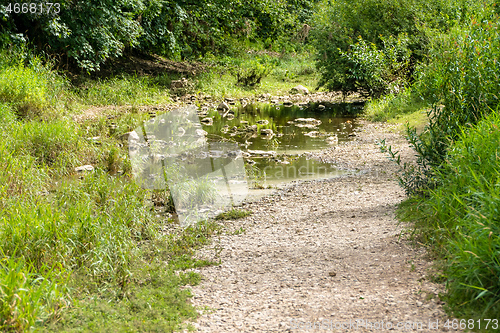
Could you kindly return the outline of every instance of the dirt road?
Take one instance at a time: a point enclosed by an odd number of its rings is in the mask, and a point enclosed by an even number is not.
[[[242,207],[253,212],[252,216],[239,220],[225,222],[227,229],[225,234],[215,239],[212,245],[200,251],[199,257],[212,259],[217,253],[223,263],[219,266],[206,267],[199,270],[204,277],[200,285],[193,287],[193,303],[203,312],[194,325],[200,332],[286,332],[293,331],[324,332],[330,331],[341,332],[355,331],[364,332],[396,331],[445,332],[446,318],[438,294],[443,291],[443,286],[431,282],[428,270],[431,265],[424,249],[413,247],[403,231],[406,226],[398,225],[394,213],[397,206],[405,197],[394,176],[397,167],[382,154],[374,143],[384,138],[392,145],[401,149],[404,158],[411,159],[412,153],[402,136],[389,131],[390,126],[365,122],[353,141],[316,154],[316,158],[331,161],[346,168],[357,171],[350,175],[325,181],[315,181],[288,187],[271,196]]]

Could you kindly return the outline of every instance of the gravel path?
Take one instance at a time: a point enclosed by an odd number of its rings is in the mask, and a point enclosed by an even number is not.
[[[443,286],[428,281],[430,264],[424,249],[411,246],[394,215],[395,207],[406,197],[394,177],[396,166],[381,153],[374,143],[384,138],[395,147],[401,149],[403,157],[410,161],[413,154],[402,137],[389,131],[391,126],[364,122],[354,141],[311,155],[324,161],[332,161],[341,166],[358,172],[335,179],[295,184],[279,191],[273,195],[242,207],[253,212],[252,216],[236,221],[225,221],[226,232],[214,240],[213,244],[199,251],[199,258],[221,259],[222,264],[197,270],[204,276],[199,286],[192,287],[194,305],[203,313],[194,324],[199,332],[284,332],[295,331],[322,332],[327,331],[344,332],[349,331],[372,332],[384,331],[392,326],[392,331],[444,332],[445,315],[438,294],[443,291]]]

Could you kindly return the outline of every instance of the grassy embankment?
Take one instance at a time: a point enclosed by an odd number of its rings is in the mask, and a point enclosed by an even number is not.
[[[428,58],[418,67],[417,79],[407,91],[396,96],[390,95],[370,103],[367,108],[367,117],[377,120],[399,121],[408,119],[414,121],[423,115],[427,121],[426,126],[416,133],[411,130],[406,133],[415,148],[418,161],[416,168],[407,167],[403,171],[401,180],[410,196],[399,208],[398,213],[401,220],[410,222],[411,232],[419,242],[427,247],[434,256],[440,272],[433,278],[446,283],[447,293],[441,297],[447,301],[447,307],[451,314],[461,319],[461,327],[476,331],[498,331],[494,321],[486,328],[489,319],[497,318],[500,308],[500,126],[498,95],[500,91],[499,74],[498,16],[495,7],[486,6],[461,25],[455,27],[448,32],[431,34]]]
[[[51,331],[170,331],[186,326],[185,321],[196,317],[196,311],[189,303],[190,291],[181,287],[199,282],[200,275],[184,270],[215,263],[193,259],[192,254],[196,248],[209,242],[212,234],[221,232],[221,226],[215,221],[205,221],[184,230],[170,234],[163,232],[166,220],[161,213],[167,209],[167,191],[148,191],[141,188],[132,180],[130,163],[121,136],[149,117],[134,107],[119,115],[112,107],[95,118],[75,121],[74,116],[95,105],[155,105],[172,102],[168,89],[171,80],[179,77],[166,74],[155,77],[125,75],[101,80],[84,80],[77,86],[73,86],[59,73],[52,70],[38,58],[25,52],[11,53],[2,50],[0,57],[0,130],[4,139],[0,144],[1,189],[0,194],[1,223],[0,228],[0,249],[2,253],[0,276],[0,330],[5,331],[26,331],[32,329]],[[229,60],[223,59],[197,77],[193,93],[209,94],[215,97],[233,96],[237,97],[266,92],[274,94],[284,93],[299,82],[313,89],[316,80],[312,61],[305,54],[278,58],[268,56],[250,57],[231,61],[240,66],[246,62],[261,61],[271,71],[259,88],[253,89],[235,86],[235,77],[224,70]],[[76,174],[73,168],[89,163],[96,168],[92,173]]]

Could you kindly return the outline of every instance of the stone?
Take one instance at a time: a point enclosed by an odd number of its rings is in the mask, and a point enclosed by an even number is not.
[[[186,88],[189,86],[189,82],[186,78],[182,78],[179,80],[172,80],[171,83],[171,89],[179,89]]]
[[[320,104],[319,106],[318,104],[318,109],[320,110],[324,110],[326,107],[324,105]]]
[[[94,169],[95,168],[91,165],[85,165],[77,167],[76,166],[75,171],[78,172],[93,171]]]
[[[325,139],[325,140],[327,144],[337,144],[338,142],[338,137],[336,136],[330,136]]]
[[[297,124],[306,124],[313,125],[317,126],[321,124],[321,120],[320,120],[313,118],[298,118],[293,121]]]
[[[234,119],[234,111],[228,110],[223,114],[224,119],[226,117],[233,116]]]
[[[124,133],[121,137],[122,140],[125,141],[138,141],[140,140],[139,136],[135,131],[131,131],[131,132]]]
[[[309,90],[305,87],[301,85],[297,85],[297,86],[291,89],[290,92],[292,94],[298,94],[296,93],[305,94],[303,95],[309,94]]]
[[[305,136],[314,137],[318,137],[322,135],[319,131],[312,131],[304,134]]]
[[[268,136],[274,135],[274,133],[272,129],[261,129],[260,132],[261,135],[270,135]]]
[[[225,102],[222,102],[218,105],[217,110],[220,110],[225,111],[230,109],[229,105]]]
[[[199,121],[206,125],[211,126],[209,125],[213,125],[213,118],[207,117],[208,118],[204,118],[201,120]]]
[[[205,131],[201,129],[197,129],[195,130],[196,136],[201,137],[203,137],[209,134]]]
[[[245,131],[250,132],[257,132],[258,127],[256,126],[258,125],[251,125],[253,126],[249,126],[245,127]]]
[[[247,150],[248,153],[252,155],[251,156],[265,157],[274,156],[276,155],[276,153],[275,151],[271,151],[255,150]]]

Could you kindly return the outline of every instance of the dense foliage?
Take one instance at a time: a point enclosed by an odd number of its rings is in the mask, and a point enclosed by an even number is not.
[[[500,241],[498,236],[499,220],[499,181],[500,161],[499,156],[500,64],[500,44],[499,19],[496,6],[486,4],[477,10],[464,22],[446,32],[428,31],[429,41],[428,56],[417,68],[414,83],[408,96],[418,97],[430,107],[427,111],[429,123],[420,134],[413,127],[407,127],[407,136],[416,153],[417,165],[403,165],[403,173],[400,180],[408,194],[417,194],[402,206],[402,216],[416,223],[417,232],[425,243],[431,245],[444,260],[443,272],[447,282],[449,301],[455,311],[461,316],[484,318],[498,313],[500,301],[500,268],[499,261]],[[389,150],[393,158],[400,164],[399,156]]]
[[[436,34],[431,39],[427,61],[419,66],[417,74],[417,80],[413,86],[413,93],[431,105],[428,111],[429,124],[421,134],[417,134],[414,128],[408,128],[407,134],[410,142],[416,150],[418,158],[418,164],[417,168],[407,167],[401,180],[409,193],[416,193],[426,188],[438,185],[433,176],[434,172],[444,163],[450,145],[457,140],[463,126],[471,126],[475,124],[491,111],[496,109],[499,102],[500,80],[499,82],[500,69],[498,60],[500,56],[500,35],[498,31],[498,15],[489,9],[467,23],[444,34]]]
[[[465,0],[416,1],[412,0],[371,0],[349,1],[339,0],[320,7],[314,22],[315,45],[318,51],[318,68],[323,76],[318,84],[330,90],[341,91],[345,94],[359,92],[365,95],[377,97],[395,88],[402,88],[411,77],[414,67],[423,57],[426,52],[428,39],[422,27],[435,28],[444,31],[454,23],[463,19],[468,11],[477,5]],[[387,41],[399,41],[396,43]]]
[[[60,1],[60,10],[57,14],[54,7],[50,13],[39,14],[39,6],[35,12],[19,13],[14,12],[11,2],[4,1],[0,6],[1,26],[0,44],[7,44],[29,40],[41,50],[64,57],[86,70],[95,70],[109,58],[120,56],[125,52],[134,50],[147,53],[155,52],[161,55],[180,58],[193,57],[207,53],[231,52],[238,43],[237,39],[245,38],[260,41],[268,47],[272,47],[278,39],[295,35],[298,28],[310,15],[314,1],[302,0],[268,0],[264,1],[246,0],[212,0],[203,2],[190,0],[172,0],[102,1],[91,0],[87,1]],[[29,3],[43,3],[40,1],[32,1]]]
[[[445,272],[448,276],[448,287],[454,304],[467,304],[473,308],[482,308],[487,313],[498,313],[500,298],[500,263],[499,259],[500,247],[500,171],[499,148],[500,138],[500,113],[496,110],[493,114],[482,121],[472,129],[463,128],[457,142],[451,148],[443,168],[437,175],[442,186],[431,192],[430,197],[426,203],[432,210],[427,222],[434,226],[433,238],[442,242],[443,236],[452,235],[445,242],[448,264]]]

